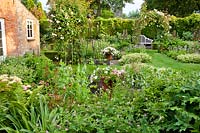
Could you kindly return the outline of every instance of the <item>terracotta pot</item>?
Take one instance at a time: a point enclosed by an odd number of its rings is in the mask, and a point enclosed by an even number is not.
[[[113,57],[112,54],[107,54],[105,55],[107,60],[112,60]]]

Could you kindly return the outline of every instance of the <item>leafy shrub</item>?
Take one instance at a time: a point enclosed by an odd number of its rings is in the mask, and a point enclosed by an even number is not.
[[[142,63],[146,63],[151,61],[151,56],[150,56],[146,53],[133,53],[131,54],[123,55],[119,62],[121,63],[119,64],[125,64],[136,63],[141,62]]]
[[[26,60],[22,57],[18,57],[14,58],[12,57],[10,58],[6,58],[6,60],[0,64],[0,74],[7,74],[11,76],[17,76],[21,78],[22,80],[23,78],[23,82],[27,82],[29,83],[34,82],[34,79],[36,75],[35,74],[33,69],[27,67],[25,61]]]
[[[53,61],[59,61],[60,60],[60,56],[59,52],[55,51],[44,51],[44,55],[48,58]]]
[[[188,74],[172,70],[173,69],[158,68],[146,66],[143,66],[142,69],[140,67],[140,71],[132,73],[132,76],[127,77],[130,84],[131,82],[134,89],[134,98],[133,103],[135,103],[133,117],[135,121],[139,127],[143,127],[143,121],[146,121],[146,125],[148,129],[152,129],[150,125],[157,127],[157,132],[189,132],[193,131],[198,132],[200,127],[199,120],[199,109],[200,111],[199,104],[199,89],[199,84],[200,86],[199,77],[200,73],[196,73]]]
[[[107,19],[99,18],[94,21],[94,25],[96,25],[100,24],[100,28],[99,30],[101,31],[98,31],[102,34],[107,35],[116,35],[118,33],[123,33],[123,30],[126,29],[127,29],[127,33],[130,34],[132,34],[133,30],[133,28],[132,28],[135,22],[135,20],[131,19],[125,19],[117,18],[113,18]],[[93,34],[95,34],[94,32]]]
[[[102,10],[102,12],[101,17],[106,19],[111,18],[115,17],[114,16],[114,13],[112,11],[108,10]]]
[[[198,42],[196,41],[187,41],[187,45],[188,43],[187,48],[187,53],[199,53],[200,51],[200,46]]]
[[[0,64],[0,74],[7,74],[12,76],[13,75],[17,76],[23,79],[23,82],[29,83],[36,82],[38,83],[41,80],[48,80],[51,76],[51,72],[54,67],[54,65],[52,61],[46,57],[44,56],[25,55],[24,57],[17,57],[7,58],[4,62]]]
[[[154,48],[157,47],[160,52],[172,50],[178,50],[184,48],[187,44],[186,42],[178,38],[172,36],[171,34],[165,33],[164,36],[160,37],[162,38],[157,39],[157,41],[155,43],[156,47],[155,45]]]
[[[52,61],[43,55],[39,56],[29,55],[27,55],[23,58],[25,58],[25,63],[27,67],[32,69],[33,71],[34,69],[35,79],[34,78],[35,82],[40,82],[38,81],[42,80],[46,81],[51,78],[52,75],[51,74],[52,69],[55,67]]]
[[[140,47],[139,48],[135,47],[131,49],[126,50],[131,53],[145,53],[146,52],[146,48]]]
[[[177,56],[177,60],[185,63],[200,63],[200,54],[183,54],[185,55],[181,55]]]
[[[196,29],[199,29],[200,17],[200,15],[197,13],[193,13],[192,15],[182,18],[173,18],[170,23],[171,27],[172,27],[171,30],[172,31],[176,30],[174,31],[176,31],[178,36],[181,38],[184,36],[183,33],[188,32],[192,32],[192,33],[196,31],[196,30],[199,31]]]
[[[183,35],[182,39],[184,40],[191,41],[193,40],[193,34],[190,32],[183,32],[182,37]]]
[[[186,54],[186,51],[181,50],[177,51],[171,50],[167,52],[166,51],[166,55],[174,59],[177,59],[177,55],[178,56],[182,54]]]

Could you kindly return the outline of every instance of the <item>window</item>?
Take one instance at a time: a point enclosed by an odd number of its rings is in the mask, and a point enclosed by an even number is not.
[[[29,40],[34,39],[34,35],[33,26],[33,20],[28,20],[26,21],[27,31],[27,39]]]

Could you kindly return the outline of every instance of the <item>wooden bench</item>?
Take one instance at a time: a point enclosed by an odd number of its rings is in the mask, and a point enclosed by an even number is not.
[[[152,48],[152,44],[153,40],[149,38],[145,37],[147,36],[141,35],[139,37],[139,45],[143,45],[147,48],[151,48],[150,49]]]

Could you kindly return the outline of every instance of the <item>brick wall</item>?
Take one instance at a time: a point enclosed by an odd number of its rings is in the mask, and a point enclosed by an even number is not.
[[[25,8],[23,4],[21,4],[20,0],[3,0],[2,2],[1,0],[0,13],[0,18],[3,18],[5,21],[6,44],[7,50],[7,55],[10,56],[17,56],[25,54],[27,52],[33,52],[37,54],[39,54],[40,50],[40,46],[39,27],[39,21]],[[27,40],[26,31],[26,19],[30,19],[33,20],[34,24],[34,39],[32,40]]]
[[[18,29],[19,47],[19,53],[22,54],[26,53],[27,52],[34,52],[35,54],[39,54],[40,52],[40,37],[39,26],[39,22],[31,12],[27,10],[25,6],[22,4],[21,4],[20,0],[17,0],[16,3],[16,13],[18,17],[17,19]],[[33,20],[34,32],[34,39],[32,40],[27,40],[26,22],[27,19]]]
[[[7,55],[17,55],[18,51],[18,43],[19,41],[17,37],[17,20],[15,4],[14,4],[13,0],[3,0],[2,2],[1,0],[0,13],[0,18],[3,18],[5,22],[5,29],[6,39]]]

